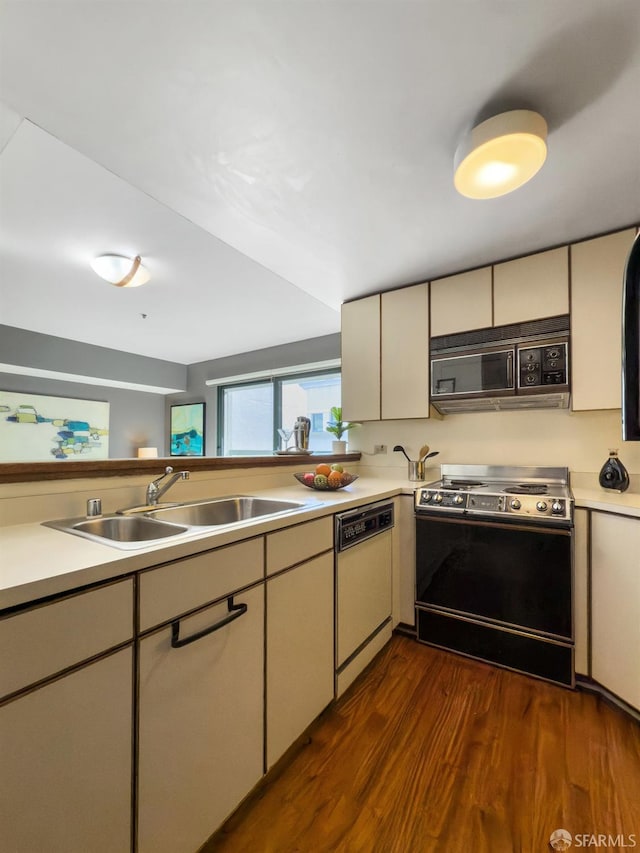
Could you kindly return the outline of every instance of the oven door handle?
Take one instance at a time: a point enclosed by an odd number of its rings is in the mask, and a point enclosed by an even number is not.
[[[562,527],[553,527],[541,525],[536,522],[528,524],[494,521],[493,520],[472,518],[468,516],[460,518],[453,518],[441,515],[429,514],[425,512],[416,511],[415,515],[416,521],[425,522],[434,521],[457,525],[466,525],[479,526],[487,528],[495,528],[503,530],[511,530],[547,534],[552,534],[566,536],[572,536],[572,528]]]

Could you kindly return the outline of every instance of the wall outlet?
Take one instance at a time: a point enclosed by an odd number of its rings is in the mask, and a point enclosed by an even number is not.
[[[386,454],[387,452],[387,446],[383,444],[376,444],[378,445],[374,445],[373,451],[374,455],[377,454]]]

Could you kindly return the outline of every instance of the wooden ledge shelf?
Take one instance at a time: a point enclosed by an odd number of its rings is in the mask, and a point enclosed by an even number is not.
[[[362,456],[358,451],[344,454],[321,454],[308,456],[281,456],[225,457],[164,457],[148,459],[140,459],[136,458],[124,459],[81,461],[77,460],[62,460],[58,462],[16,463],[0,463],[0,484],[61,479],[78,479],[143,475],[147,476],[159,473],[167,466],[192,472],[275,467],[292,468],[304,468],[310,464],[341,462],[351,463],[359,461]]]

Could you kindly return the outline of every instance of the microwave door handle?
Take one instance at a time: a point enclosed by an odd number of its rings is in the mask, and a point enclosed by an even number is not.
[[[512,350],[507,353],[507,388],[515,390],[514,375],[514,351]]]

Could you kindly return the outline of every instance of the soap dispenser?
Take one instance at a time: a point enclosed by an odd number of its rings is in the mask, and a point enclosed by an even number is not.
[[[609,451],[609,457],[601,469],[599,476],[599,483],[602,488],[623,492],[627,490],[630,484],[628,472],[617,456],[618,451],[615,449]]]

